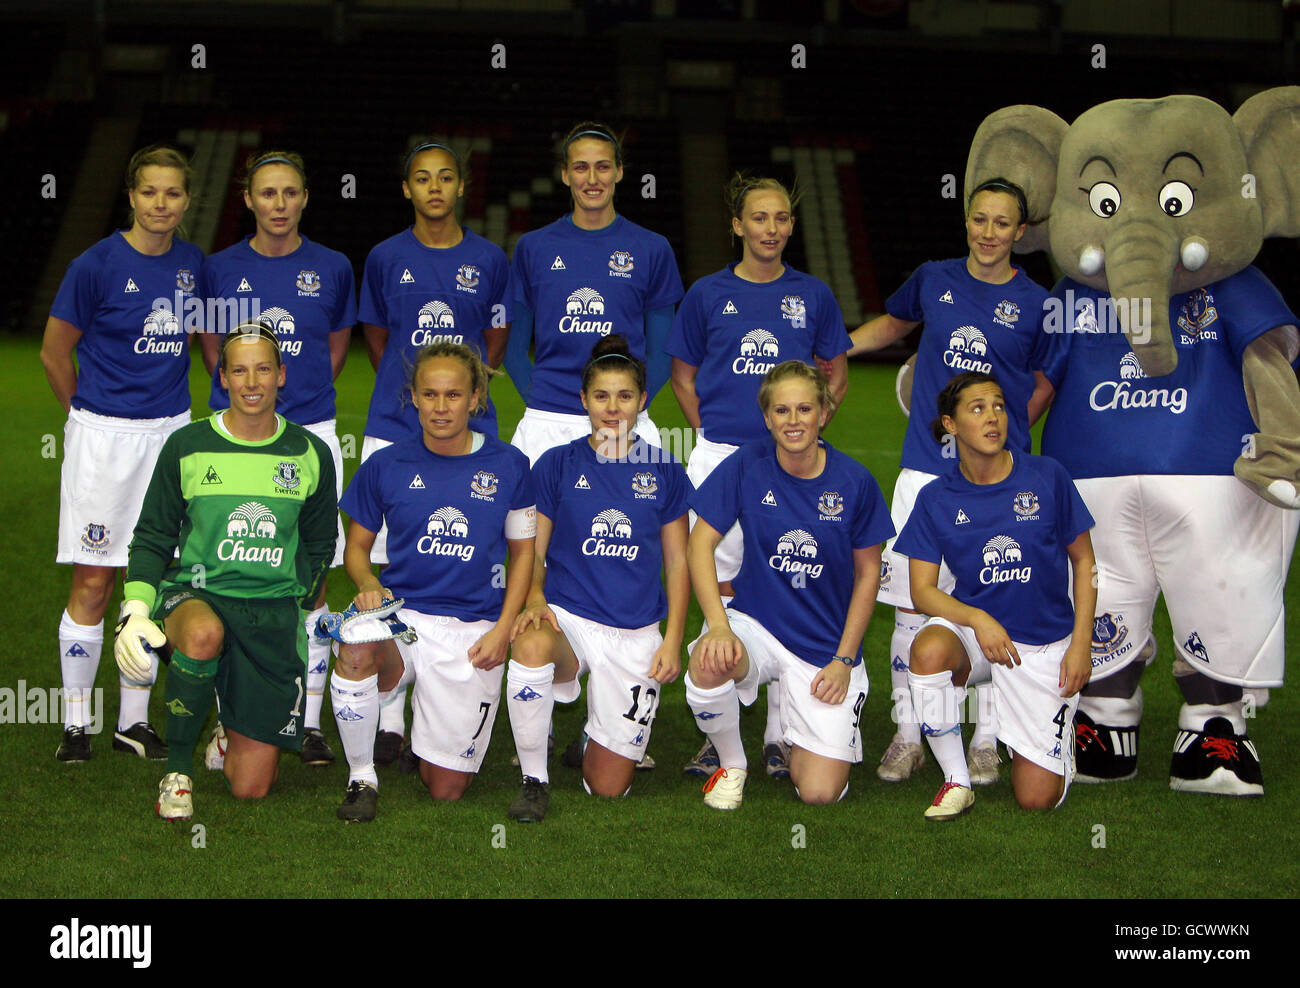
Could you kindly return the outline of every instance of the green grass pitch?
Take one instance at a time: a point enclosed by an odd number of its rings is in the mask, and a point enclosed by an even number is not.
[[[54,761],[60,725],[0,723],[0,778],[5,779],[7,808],[0,815],[0,895],[45,897],[522,896],[696,897],[1242,897],[1295,895],[1297,887],[1300,731],[1295,690],[1278,690],[1250,727],[1263,759],[1267,796],[1255,801],[1170,793],[1166,777],[1178,702],[1169,669],[1172,644],[1163,610],[1158,625],[1160,655],[1144,679],[1147,707],[1138,779],[1111,787],[1075,786],[1062,810],[1033,816],[1016,809],[1007,780],[980,791],[972,814],[944,827],[923,822],[921,814],[942,780],[932,760],[907,784],[878,782],[873,767],[890,736],[888,658],[892,611],[880,606],[864,642],[872,687],[862,720],[866,761],[853,770],[850,795],[839,805],[815,809],[796,802],[789,784],[769,780],[757,764],[764,700],[744,715],[743,728],[755,769],[741,810],[725,815],[703,807],[698,784],[679,771],[700,742],[679,681],[665,689],[650,748],[660,768],[639,774],[629,799],[587,798],[577,774],[554,761],[552,811],[542,825],[511,824],[504,813],[518,786],[507,715],[501,711],[482,773],[460,804],[435,805],[416,778],[381,768],[380,818],[369,826],[346,826],[333,817],[347,778],[328,703],[322,727],[341,759],[329,769],[308,769],[286,754],[274,793],[256,804],[232,800],[221,775],[198,768],[193,825],[169,826],[154,818],[152,806],[162,767],[111,751],[118,696],[110,630],[97,682],[105,694],[105,732],[94,739],[94,760],[70,767]],[[53,563],[64,415],[44,382],[35,339],[0,342],[0,445],[7,464],[2,688],[59,686],[56,624],[69,587],[70,569]],[[828,430],[829,440],[866,464],[888,493],[896,474],[904,423],[893,396],[893,367],[856,364],[846,404]],[[373,375],[360,347],[354,347],[340,381],[339,433],[360,442]],[[493,387],[504,435],[509,437],[522,406],[509,382],[498,378]],[[556,709],[558,745],[575,737],[584,718],[580,703]],[[1288,641],[1300,643],[1300,584],[1293,570],[1288,587]],[[651,409],[660,427],[684,424],[668,388]],[[331,576],[331,606],[344,607],[353,589],[340,568]],[[196,358],[192,382],[196,410],[205,408],[207,385]],[[162,728],[161,688],[154,688],[152,720]],[[687,635],[700,627],[694,606]]]

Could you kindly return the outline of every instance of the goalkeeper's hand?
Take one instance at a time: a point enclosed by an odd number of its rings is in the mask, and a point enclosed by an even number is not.
[[[114,654],[117,664],[123,675],[130,680],[140,683],[150,682],[152,678],[152,659],[144,645],[157,649],[165,645],[168,640],[161,628],[149,618],[150,608],[141,600],[125,600],[122,604],[119,622],[116,627]]]

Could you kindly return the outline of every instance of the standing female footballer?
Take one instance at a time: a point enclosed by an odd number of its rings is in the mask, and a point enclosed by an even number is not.
[[[349,822],[373,820],[377,812],[378,786],[374,757],[381,693],[414,684],[411,748],[431,797],[450,801],[461,798],[482,764],[490,740],[514,618],[523,606],[532,569],[536,516],[528,463],[523,453],[493,437],[469,428],[486,403],[488,372],[473,348],[444,340],[424,348],[416,355],[410,388],[422,432],[377,451],[359,467],[341,503],[350,517],[344,565],[359,589],[354,602],[361,611],[376,608],[385,597],[405,599],[398,616],[419,635],[412,645],[391,641],[341,647],[330,682],[332,706],[349,765],[349,783],[338,817]],[[377,530],[387,524],[389,562],[381,582],[372,570],[371,551]]]
[[[239,301],[256,299],[261,313],[255,317],[276,334],[287,373],[285,387],[280,390],[277,411],[322,439],[332,452],[338,497],[342,492],[343,462],[336,429],[334,381],[343,367],[356,314],[355,287],[351,262],[341,253],[312,242],[298,231],[308,192],[304,161],[297,153],[270,150],[250,157],[246,162],[243,198],[257,225],[252,236],[207,258],[200,282],[203,297],[221,303],[208,305],[214,316],[237,309]],[[300,754],[304,764],[327,765],[335,759],[320,730],[320,714],[330,651],[310,634],[325,611],[325,584],[307,619],[309,657],[304,739]],[[200,339],[205,365],[213,377],[210,405],[217,412],[229,407],[229,396],[221,383],[217,366],[223,335],[232,325],[207,325]],[[208,748],[208,768],[221,768],[221,736]],[[342,523],[337,526],[337,549],[331,565],[342,565]]]
[[[286,378],[279,342],[264,325],[244,323],[222,340],[220,381],[230,396],[230,408],[175,432],[164,444],[146,494],[132,540],[115,655],[123,675],[138,680],[149,674],[152,656],[141,646],[172,647],[166,683],[168,772],[159,785],[156,813],[165,819],[190,819],[194,746],[211,707],[214,687],[227,737],[224,772],[236,798],[261,798],[277,779],[280,748],[299,749],[302,741],[307,652],[303,610],[311,607],[335,549],[338,505],[332,453],[321,439],[276,413],[276,398]]]
[[[131,226],[102,240],[73,261],[57,293],[44,332],[40,358],[55,396],[68,413],[61,479],[57,562],[73,564],[72,585],[58,633],[65,706],[63,739],[55,756],[61,761],[80,762],[91,758],[88,703],[103,645],[103,616],[114,588],[116,569],[127,564],[127,544],[158,455],[167,436],[190,421],[189,344],[176,303],[196,293],[203,257],[199,248],[174,236],[190,203],[190,167],[184,155],[168,147],[153,146],[135,152],[126,169],[126,191],[131,210]],[[121,701],[113,748],[154,760],[167,757],[167,748],[148,721],[148,703],[157,663],[137,681],[121,678]]]
[[[950,820],[967,811],[975,800],[961,738],[959,711],[968,684],[991,678],[1001,740],[1012,753],[1012,781],[1017,801],[1025,809],[1048,809],[1063,801],[1073,773],[1073,716],[1091,671],[1091,636],[1097,592],[1093,582],[1092,518],[1064,468],[1054,460],[1008,449],[1009,415],[1002,386],[988,373],[966,372],[953,377],[937,398],[939,417],[932,425],[935,440],[954,436],[960,464],[921,489],[897,545],[910,562],[910,593],[927,618],[911,647],[909,679],[914,707],[945,781],[925,815],[928,820]],[[956,579],[951,594],[938,588],[940,563],[946,563]]]
[[[585,789],[600,796],[625,796],[649,742],[662,685],[676,680],[689,597],[689,576],[686,563],[688,479],[682,466],[666,454],[652,456],[635,426],[647,399],[645,364],[630,355],[627,342],[616,333],[598,341],[582,374],[582,400],[589,419],[589,435],[545,451],[533,469],[537,498],[537,551],[526,609],[515,621],[511,661],[507,675],[508,708],[523,778],[521,793],[508,810],[510,818],[524,822],[542,821],[549,806],[547,739],[553,704],[577,699],[579,674],[588,673],[587,739],[582,762]],[[659,622],[666,617],[666,634],[660,634]]]
[[[422,347],[442,341],[468,344],[491,368],[501,365],[510,328],[507,320],[509,264],[503,249],[459,224],[455,205],[465,192],[462,158],[447,144],[422,140],[407,153],[402,166],[402,191],[413,207],[413,225],[378,244],[367,257],[363,273],[359,314],[376,380],[369,407],[361,457],[363,462],[378,449],[422,433],[418,415],[408,400],[412,360]],[[381,711],[375,761],[386,765],[397,759],[405,730],[405,688],[388,699]],[[485,435],[498,436],[497,414],[485,387],[481,407],[471,418],[470,429]],[[385,565],[387,532],[382,526],[376,533],[371,561]]]
[[[1025,234],[1027,210],[1023,190],[1001,178],[979,184],[968,200],[966,218],[967,257],[923,264],[885,304],[886,312],[853,331],[850,356],[890,345],[924,322],[913,375],[911,407],[928,411],[953,373],[968,370],[994,374],[1005,383],[1009,422],[1008,447],[1028,453],[1031,445],[1029,426],[1042,414],[1053,392],[1039,367],[1045,367],[1048,337],[1041,329],[1047,292],[1009,261],[1013,246]],[[896,732],[876,772],[885,781],[903,781],[924,763],[918,721],[911,707],[906,678],[909,647],[923,620],[909,591],[907,560],[895,551],[892,540],[885,550],[880,601],[895,606],[895,629],[891,641],[891,674]],[[894,489],[891,513],[896,530],[901,530],[908,518],[918,490],[936,476],[949,472],[956,454],[951,444],[936,446],[928,434],[926,414],[909,418],[902,453],[902,468]],[[998,781],[996,723],[979,723],[970,747],[972,778],[978,786]],[[951,589],[951,573],[941,569],[940,586]]]
[[[687,546],[692,583],[708,628],[692,645],[686,697],[700,727],[718,751],[720,766],[705,786],[705,804],[717,809],[735,809],[741,804],[748,767],[739,731],[739,704],[752,704],[762,683],[781,678],[783,739],[791,745],[790,776],[804,803],[834,803],[847,792],[850,766],[862,759],[858,721],[869,688],[860,649],[879,587],[881,544],[895,533],[878,486],[866,468],[818,439],[832,406],[829,385],[823,372],[798,361],[786,361],[767,372],[757,398],[774,444],[750,443],[721,463],[693,496],[691,506],[699,516]],[[745,547],[731,607],[722,607],[714,553],[724,533],[739,521]]]
[[[546,449],[588,436],[591,424],[580,401],[582,372],[588,361],[592,339],[618,332],[628,341],[630,356],[647,363],[647,390],[650,401],[668,379],[668,359],[664,347],[673,318],[673,308],[684,293],[673,252],[666,239],[615,213],[614,189],[624,174],[621,142],[607,126],[589,121],[577,124],[562,141],[560,153],[561,178],[572,194],[573,211],[544,228],[523,235],[515,248],[512,329],[504,363],[526,405],[525,411],[511,441],[535,462]],[[658,431],[644,410],[638,417],[637,433],[645,442],[659,446]],[[529,345],[534,343],[534,359],[529,361]]]
[[[794,228],[794,199],[779,181],[736,173],[724,193],[734,235],[742,240],[742,260],[692,284],[678,310],[666,347],[672,358],[672,387],[688,422],[698,433],[686,472],[696,487],[742,444],[769,436],[756,400],[763,375],[782,360],[826,360],[834,410],[847,391],[847,351],[851,345],[838,304],[826,283],[784,264],[782,254]],[[769,775],[788,778],[788,748],[781,739],[779,680],[768,685],[768,711],[762,760]],[[715,553],[724,605],[732,598],[731,582],[741,566],[742,542],[739,526],[732,526]],[[707,742],[687,768],[687,773],[709,775],[717,766],[717,754]]]

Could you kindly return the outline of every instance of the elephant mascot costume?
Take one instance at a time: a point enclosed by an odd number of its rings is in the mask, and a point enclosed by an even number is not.
[[[1152,617],[1157,596],[1163,592],[1174,629],[1173,673],[1183,696],[1169,780],[1173,790],[1246,796],[1264,793],[1258,751],[1247,736],[1247,719],[1269,687],[1282,686],[1285,662],[1283,593],[1300,519],[1300,398],[1294,369],[1300,348],[1297,320],[1270,282],[1251,264],[1265,236],[1300,236],[1300,87],[1283,87],[1252,96],[1232,117],[1213,101],[1190,95],[1106,102],[1086,111],[1071,125],[1040,106],[1010,106],[988,116],[975,134],[964,178],[967,190],[996,175],[1020,184],[1028,197],[1030,225],[1019,249],[1047,249],[1065,274],[1049,301],[1043,327],[1052,337],[1046,374],[1056,391],[1043,434],[1042,452],[1066,466],[1093,515],[1099,592],[1092,646],[1093,670],[1075,721],[1078,781],[1117,781],[1136,776],[1141,703],[1140,674],[1155,656]]]

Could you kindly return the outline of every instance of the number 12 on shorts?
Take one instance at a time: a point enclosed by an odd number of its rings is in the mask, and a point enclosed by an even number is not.
[[[624,714],[622,718],[634,721],[640,725],[647,726],[654,713],[657,699],[657,690],[653,687],[646,688],[645,692],[646,710],[644,715],[638,719],[636,715],[640,706],[642,685],[638,684],[631,688],[633,701],[629,710]]]

